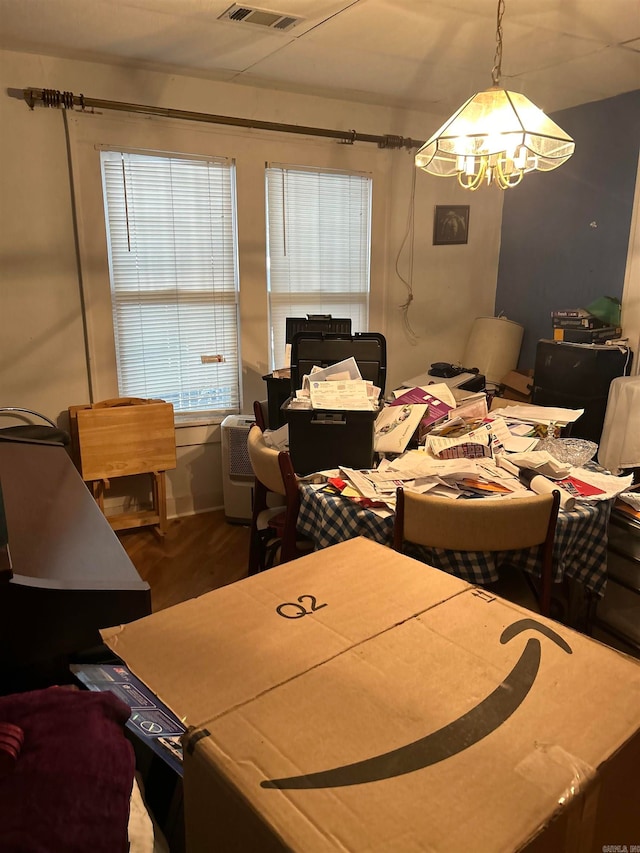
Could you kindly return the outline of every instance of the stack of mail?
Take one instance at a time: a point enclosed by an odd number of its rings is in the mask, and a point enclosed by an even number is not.
[[[290,404],[291,408],[324,409],[322,410],[376,411],[381,391],[372,382],[363,379],[355,359],[352,357],[325,368],[314,366],[309,374],[303,377],[302,388],[296,391],[295,397]]]

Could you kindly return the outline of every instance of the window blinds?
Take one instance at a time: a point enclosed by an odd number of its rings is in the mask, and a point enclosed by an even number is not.
[[[304,317],[308,314],[329,314],[337,318],[351,318],[353,331],[367,331],[370,269],[371,179],[368,175],[271,164],[266,169],[268,275],[272,369],[284,365],[286,317]]]
[[[229,160],[104,151],[101,155],[119,391],[121,395],[160,398],[172,403],[176,412],[207,412],[226,413],[239,411],[238,276],[233,162]]]

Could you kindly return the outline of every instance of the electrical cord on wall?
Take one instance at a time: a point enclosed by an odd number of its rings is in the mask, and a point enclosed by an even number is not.
[[[415,194],[417,169],[414,168],[413,155],[411,155],[412,178],[406,231],[397,254],[395,265],[395,270],[398,277],[403,283],[407,289],[407,298],[399,307],[402,313],[402,321],[404,329],[410,344],[415,346],[418,341],[418,336],[412,328],[409,318],[409,310],[414,298],[413,289],[413,271],[415,224]],[[400,257],[407,243],[409,252],[408,265],[408,274],[406,278],[401,274],[399,268]]]
[[[623,376],[627,376],[630,368],[630,364],[632,353],[630,347],[619,346],[617,347],[620,351],[624,353],[626,349],[626,358],[623,370]]]

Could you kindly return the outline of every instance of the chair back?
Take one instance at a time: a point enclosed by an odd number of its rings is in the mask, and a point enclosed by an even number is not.
[[[453,500],[399,489],[401,508],[396,514],[396,531],[402,539],[428,547],[459,551],[503,551],[527,548],[544,543],[551,527],[551,533],[555,528],[557,509],[553,515],[554,496],[550,494],[510,499],[495,499]]]
[[[264,432],[268,427],[268,401],[261,401],[255,400],[253,403],[253,410],[257,426]]]
[[[249,431],[247,443],[250,460],[256,479],[270,491],[284,496],[286,491],[279,464],[279,452],[265,443],[261,428],[254,424]]]
[[[553,544],[560,499],[560,494],[555,489],[551,494],[509,499],[495,499],[457,500],[420,494],[398,488],[397,493],[393,547],[400,552],[405,541],[432,548],[466,552],[502,552],[542,546],[542,561],[539,600],[540,611],[544,615],[550,614],[553,573]]]
[[[298,483],[298,479],[295,473],[292,461],[289,453],[285,451],[281,451],[278,458],[279,466],[285,490],[286,502],[287,507],[292,510],[293,515],[296,521],[300,504],[300,493]]]
[[[300,502],[300,497],[297,480],[289,453],[284,451],[278,451],[268,446],[258,425],[254,425],[250,430],[247,441],[250,460],[256,478],[249,563],[249,575],[266,567],[265,548],[260,539],[260,519],[267,508],[267,491],[285,496],[285,508],[277,517],[279,563],[285,563],[300,556],[296,526]],[[273,524],[273,518],[268,524]]]

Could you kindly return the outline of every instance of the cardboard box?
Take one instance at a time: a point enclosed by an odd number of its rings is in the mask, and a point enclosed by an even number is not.
[[[461,851],[601,851],[604,845],[638,843],[638,768],[640,764],[640,663],[579,634],[373,542],[357,539],[323,550],[104,634],[109,645],[191,729],[185,737],[185,815],[188,853],[275,851],[362,853],[457,853]]]
[[[525,372],[515,371],[511,371],[502,379],[501,386],[501,396],[507,399],[515,400],[521,402],[530,402],[533,386],[533,371],[529,370]]]

